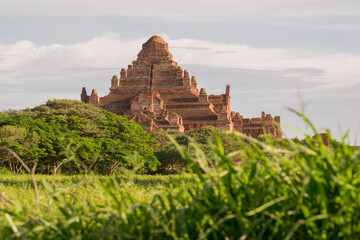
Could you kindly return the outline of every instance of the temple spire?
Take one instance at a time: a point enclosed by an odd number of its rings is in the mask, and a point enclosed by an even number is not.
[[[156,64],[162,60],[171,60],[174,58],[173,57],[169,51],[168,46],[168,45],[160,36],[154,35],[147,42],[142,45],[142,50],[139,52],[137,61],[138,60],[143,60],[148,62],[152,64]]]

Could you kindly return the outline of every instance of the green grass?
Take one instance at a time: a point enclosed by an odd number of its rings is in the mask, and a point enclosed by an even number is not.
[[[226,155],[219,138],[215,136],[217,144],[212,150],[222,163],[214,170],[208,163],[205,154],[195,145],[196,154],[191,157],[176,144],[182,156],[188,163],[189,175],[169,176],[140,176],[134,175],[113,177],[87,176],[66,177],[62,176],[37,176],[40,192],[40,201],[36,204],[28,176],[1,176],[1,191],[6,193],[8,197],[2,196],[2,202],[0,218],[0,239],[176,239],[353,239],[360,239],[360,148],[347,146],[345,136],[339,143],[328,133],[330,147],[325,146],[318,134],[315,139],[308,135],[304,142],[290,141],[281,144],[275,139],[266,137],[261,141],[240,135],[238,150]],[[235,164],[230,160],[233,155],[239,156],[241,160],[239,164]],[[312,128],[311,122],[299,113]]]
[[[40,204],[43,206],[44,213],[49,211],[49,207],[52,197],[44,187],[43,182],[47,183],[51,186],[55,188],[57,193],[63,193],[75,201],[90,202],[95,205],[99,206],[103,206],[108,203],[104,189],[100,183],[107,184],[111,188],[112,192],[120,198],[127,195],[123,188],[115,188],[112,186],[124,185],[134,198],[138,201],[145,203],[149,203],[155,195],[160,195],[165,193],[169,190],[176,192],[178,187],[186,186],[190,187],[195,184],[190,174],[174,175],[140,175],[130,174],[128,175],[108,177],[107,176],[91,175],[84,176],[84,175],[71,176],[55,175],[35,175],[38,182]],[[4,194],[16,204],[20,206],[27,211],[34,213],[37,205],[30,176],[25,174],[16,175],[11,173],[9,174],[0,174],[0,192]],[[58,215],[56,208],[51,210],[50,216],[54,216]]]

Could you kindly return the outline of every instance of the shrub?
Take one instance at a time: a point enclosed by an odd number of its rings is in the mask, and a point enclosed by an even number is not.
[[[155,131],[150,134],[160,143],[156,150],[156,155],[161,164],[158,168],[157,173],[167,173],[170,169],[172,173],[180,171],[186,166],[186,163],[177,150],[175,146],[169,137],[175,139],[177,143],[181,145],[190,156],[196,157],[199,152],[196,148],[199,148],[209,162],[214,165],[218,165],[221,164],[221,159],[215,154],[213,154],[213,146],[216,142],[214,137],[214,133],[217,134],[223,143],[226,154],[234,152],[238,149],[238,139],[234,133],[230,134],[229,130],[221,128],[216,128],[209,125],[198,130],[188,131],[183,133],[176,131],[171,131],[167,132],[163,131]],[[230,159],[235,160],[239,160],[239,155],[233,153]],[[175,165],[176,170],[173,169]]]
[[[34,108],[21,111],[6,111],[0,113],[0,129],[1,133],[0,144],[16,149],[21,157],[26,158],[28,162],[38,162],[37,173],[52,173],[61,166],[60,171],[66,174],[84,173],[91,171],[101,174],[110,174],[116,167],[135,168],[134,162],[129,159],[128,155],[136,155],[138,160],[136,168],[140,171],[144,172],[155,169],[159,163],[154,154],[153,148],[158,143],[142,127],[126,118],[78,101],[66,100],[50,100],[45,104]],[[2,163],[1,167],[6,167],[6,163]],[[2,152],[0,154],[7,154]]]

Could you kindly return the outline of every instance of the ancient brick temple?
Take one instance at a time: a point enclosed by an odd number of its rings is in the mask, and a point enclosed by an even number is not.
[[[144,44],[135,61],[126,69],[122,68],[120,74],[120,79],[116,74],[112,77],[111,82],[110,93],[103,97],[99,97],[96,90],[93,88],[91,95],[87,95],[86,89],[82,88],[81,101],[101,107],[109,111],[126,116],[130,119],[142,125],[150,131],[159,129],[170,130],[177,130],[181,131],[199,129],[204,126],[213,126],[226,128],[230,130],[235,130],[256,137],[263,133],[264,129],[275,136],[281,137],[281,132],[278,127],[280,123],[280,116],[273,117],[269,114],[262,113],[260,118],[245,119],[239,113],[230,110],[230,85],[226,86],[225,94],[217,95],[208,95],[204,88],[198,90],[197,86],[197,82],[194,76],[190,77],[189,72],[181,68],[173,59],[173,57],[168,48],[168,44],[159,36],[153,36]]]

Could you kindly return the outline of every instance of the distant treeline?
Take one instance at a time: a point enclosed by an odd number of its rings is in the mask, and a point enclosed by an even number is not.
[[[214,134],[218,136],[224,146],[225,154],[232,153],[229,157],[236,162],[241,161],[241,156],[235,153],[238,149],[240,140],[239,136],[225,129],[210,127],[204,127],[199,130],[189,131],[184,133],[176,131],[155,131],[150,133],[146,131],[138,124],[126,118],[82,102],[73,100],[50,100],[44,104],[31,109],[17,110],[11,110],[0,112],[0,146],[10,148],[15,152],[31,167],[37,162],[36,173],[47,174],[59,173],[63,174],[94,173],[103,175],[130,170],[137,173],[150,174],[163,174],[179,172],[186,169],[186,162],[179,152],[174,143],[180,144],[190,157],[201,157],[214,167],[223,162],[212,150],[216,144]],[[21,165],[8,151],[0,151],[0,168],[7,169],[14,172],[23,172]],[[262,136],[257,140],[262,141],[271,138],[274,145],[291,150],[290,139],[280,139],[269,136]],[[292,139],[296,142],[302,142],[297,139]]]

